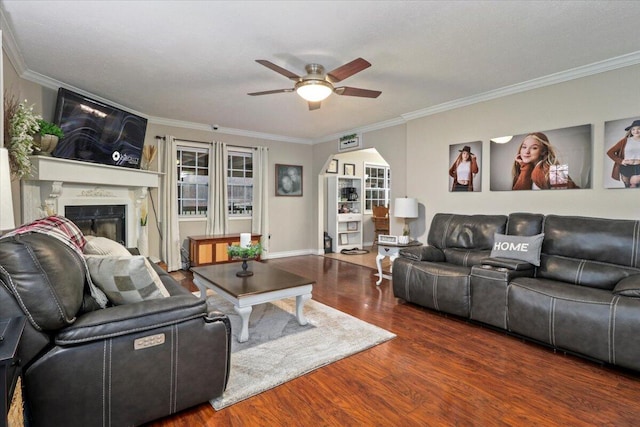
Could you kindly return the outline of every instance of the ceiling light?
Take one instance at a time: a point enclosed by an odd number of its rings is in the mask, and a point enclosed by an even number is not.
[[[306,80],[299,82],[295,86],[296,91],[304,100],[311,102],[318,102],[325,99],[333,92],[333,88],[330,83],[324,80],[318,80],[315,79],[311,80]]]
[[[505,136],[501,137],[492,138],[490,142],[494,142],[500,144],[508,143],[514,137],[512,136]]]

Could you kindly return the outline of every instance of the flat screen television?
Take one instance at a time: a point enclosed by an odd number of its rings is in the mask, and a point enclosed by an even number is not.
[[[58,92],[54,121],[64,131],[64,136],[59,142],[52,155],[56,157],[131,168],[139,168],[146,130],[147,120],[141,117],[66,89],[60,88]]]

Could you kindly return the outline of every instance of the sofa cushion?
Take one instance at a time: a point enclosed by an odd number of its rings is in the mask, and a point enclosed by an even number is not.
[[[117,256],[130,256],[131,254],[128,249],[119,243],[106,237],[86,236],[87,243],[84,248],[84,255]]]
[[[503,215],[466,215],[437,213],[433,218],[428,235],[428,244],[441,249],[450,248],[455,248],[473,250],[490,250],[492,246],[495,232],[504,233],[506,225],[507,217]]]
[[[536,266],[540,266],[540,255],[542,244],[544,237],[544,233],[539,234],[532,236],[523,236],[507,235],[495,233],[493,248],[491,254],[491,258],[507,258],[525,261]]]
[[[143,256],[118,256],[114,257],[88,256],[86,259],[91,277],[95,284],[103,290],[111,302],[115,305],[127,304],[152,299],[168,297],[169,295],[158,275],[149,264],[148,260]]]
[[[40,233],[26,232],[27,233],[0,238],[0,274],[2,281],[6,284],[30,322],[37,330],[44,331],[56,330],[73,323],[83,301],[83,292],[85,285],[85,267],[81,256],[73,249],[61,240],[50,235]]]
[[[613,293],[618,295],[637,298],[640,298],[640,274],[636,274],[625,278],[619,281],[613,290]]]

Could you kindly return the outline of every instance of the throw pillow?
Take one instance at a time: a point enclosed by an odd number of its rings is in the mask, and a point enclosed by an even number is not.
[[[84,248],[84,254],[87,255],[116,256],[131,256],[131,253],[121,244],[113,240],[104,237],[86,236],[87,243]]]
[[[98,256],[87,256],[86,260],[92,280],[107,296],[114,305],[119,305],[138,302],[146,300],[163,298],[170,296],[157,274],[144,256],[116,256],[112,257]]]
[[[494,238],[494,242],[490,257],[507,258],[525,261],[536,266],[540,266],[540,256],[541,248],[544,236],[544,233],[532,236],[527,236],[507,235],[495,233]]]

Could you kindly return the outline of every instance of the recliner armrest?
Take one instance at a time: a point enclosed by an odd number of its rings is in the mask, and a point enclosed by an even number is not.
[[[488,265],[493,267],[504,268],[510,270],[520,271],[523,270],[529,270],[534,268],[534,265],[525,261],[507,258],[492,257],[490,258],[486,258],[481,261],[481,265]]]
[[[445,256],[443,251],[433,246],[415,246],[401,249],[399,253],[401,257],[402,257],[416,261],[445,262]]]
[[[75,323],[59,331],[54,341],[59,346],[80,344],[139,332],[156,328],[161,326],[180,323],[184,321],[200,317],[205,317],[208,313],[206,301],[196,298],[192,295],[181,295],[111,307],[87,313],[77,319]]]

